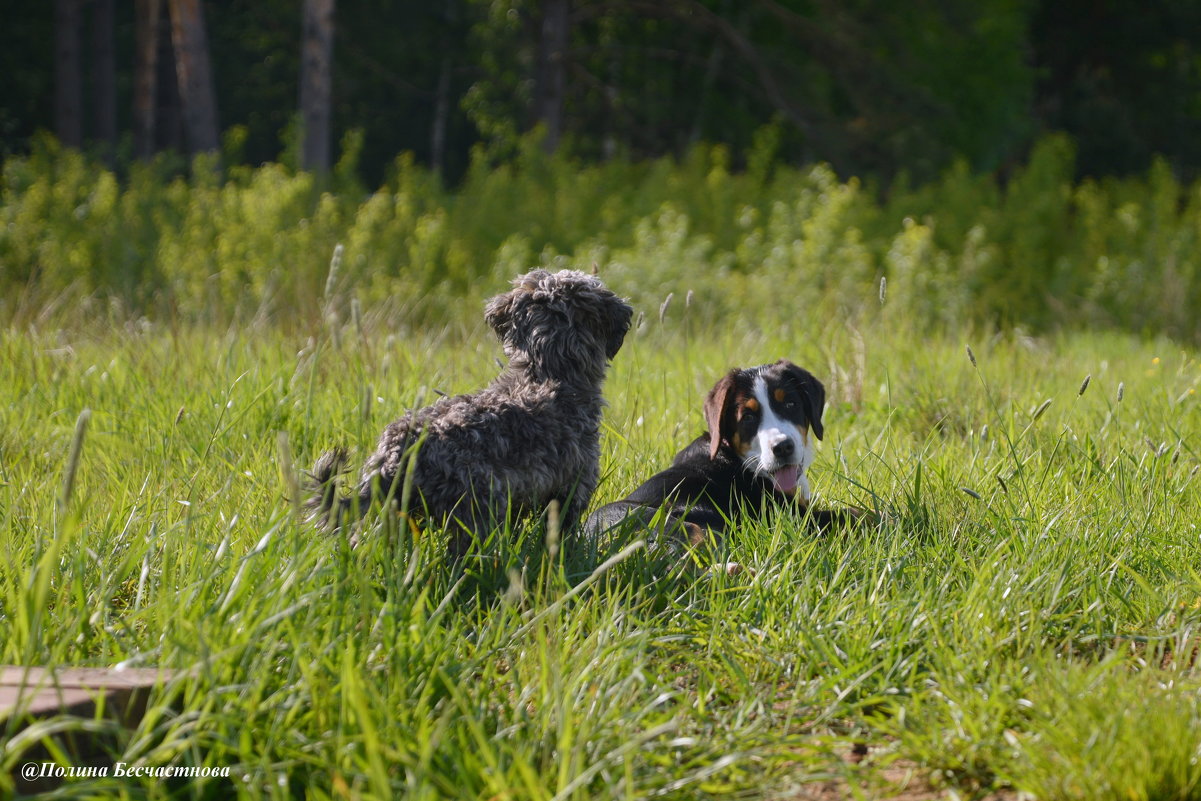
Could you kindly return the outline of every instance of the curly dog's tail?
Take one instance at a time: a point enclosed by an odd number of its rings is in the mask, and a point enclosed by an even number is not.
[[[345,472],[349,456],[344,448],[339,447],[328,451],[319,458],[311,471],[307,474],[305,484],[310,496],[304,505],[309,514],[309,519],[315,521],[328,528],[335,529],[339,527],[351,509],[351,499],[341,495],[339,491],[339,477]]]

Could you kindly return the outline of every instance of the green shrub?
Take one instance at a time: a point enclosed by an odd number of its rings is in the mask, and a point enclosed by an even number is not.
[[[331,254],[338,243],[345,247],[338,293],[368,302],[389,301],[414,323],[461,316],[513,275],[538,263],[602,269],[621,291],[651,310],[670,293],[694,293],[713,316],[750,308],[752,322],[767,327],[793,324],[811,308],[853,310],[878,301],[880,278],[886,278],[888,314],[912,318],[918,328],[958,324],[1016,326],[1033,331],[1096,325],[1198,341],[1197,239],[1201,226],[1201,185],[1182,187],[1162,161],[1141,178],[1073,183],[1074,146],[1065,136],[1046,137],[1005,183],[957,164],[932,184],[910,189],[903,179],[883,196],[822,166],[800,169],[772,163],[773,128],[759,136],[747,173],[731,172],[725,147],[698,145],[678,161],[581,163],[563,155],[546,156],[532,139],[522,141],[511,162],[495,164],[481,150],[461,186],[451,191],[409,156],[398,158],[386,184],[368,195],[340,170],[326,186],[282,164],[222,171],[212,159],[196,159],[189,180],[170,178],[167,163],[136,165],[120,177],[45,137],[30,156],[7,161],[0,198],[0,292],[48,297],[67,291],[111,297],[151,315],[164,307],[188,317],[231,319],[272,308],[314,310],[323,302]],[[353,162],[359,140],[350,136],[341,163]]]

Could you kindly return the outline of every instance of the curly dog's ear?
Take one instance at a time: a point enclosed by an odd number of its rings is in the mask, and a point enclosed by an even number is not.
[[[806,416],[818,440],[822,440],[824,433],[822,419],[825,403],[825,389],[821,382],[808,371],[785,359],[781,359],[778,363],[784,370],[784,374],[794,385],[799,393]]]
[[[707,396],[703,408],[710,439],[710,447],[709,452],[711,460],[715,458],[725,438],[724,422],[727,418],[727,411],[734,392],[736,371],[731,371],[716,384]]]
[[[527,290],[515,289],[508,292],[491,298],[485,306],[485,321],[494,331],[502,343],[507,340],[512,330],[513,320],[513,314],[517,304],[519,294]]]
[[[608,304],[607,327],[607,333],[605,346],[607,358],[612,360],[620,349],[630,326],[633,309],[628,304],[614,295],[612,302]]]
[[[491,298],[485,306],[485,321],[495,332],[502,343],[509,342],[513,332],[514,318],[520,307],[542,289],[546,281],[551,275],[547,270],[535,269],[524,275],[518,276],[512,282],[513,287],[510,291]]]

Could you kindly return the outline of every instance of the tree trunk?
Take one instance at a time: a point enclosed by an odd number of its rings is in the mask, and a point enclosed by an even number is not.
[[[451,61],[450,56],[446,55],[442,59],[435,96],[434,116],[431,132],[431,168],[437,174],[441,174],[444,167],[446,136],[449,113]]]
[[[63,145],[79,148],[83,142],[82,117],[81,23],[81,0],[55,0],[55,25],[56,29],[55,52],[56,77],[55,98],[55,117],[56,133]]]
[[[699,142],[702,138],[709,97],[718,75],[723,55],[721,40],[717,39],[714,43],[707,60],[700,93],[692,126],[688,141],[692,144]]]
[[[545,126],[544,150],[552,154],[558,147],[563,131],[563,112],[567,81],[567,55],[570,31],[570,0],[545,0],[542,4],[542,14],[535,70],[534,121]]]
[[[192,152],[217,151],[219,147],[216,107],[201,0],[169,0],[175,63],[184,120],[189,146]]]
[[[114,161],[117,139],[116,98],[116,63],[114,38],[115,32],[115,0],[93,0],[93,73],[92,78],[94,98],[95,137],[102,142],[104,159],[111,167]]]
[[[156,151],[156,132],[158,87],[157,80],[160,20],[163,0],[136,0],[135,11],[135,21],[136,52],[134,82],[133,134],[135,155],[141,159],[150,159]]]
[[[302,34],[302,50],[299,100],[302,126],[301,168],[323,174],[329,171],[331,159],[331,101],[334,0],[304,0]]]
[[[177,76],[175,51],[172,42],[172,25],[168,7],[165,1],[159,14],[159,23],[155,109],[156,121],[155,150],[168,150],[183,154],[186,150],[186,135],[183,114],[183,103],[180,93],[180,82]]]

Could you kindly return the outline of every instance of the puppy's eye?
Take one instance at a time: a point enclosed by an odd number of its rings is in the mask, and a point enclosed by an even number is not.
[[[746,420],[753,420],[758,418],[758,412],[753,410],[748,409],[743,411],[741,419]]]

